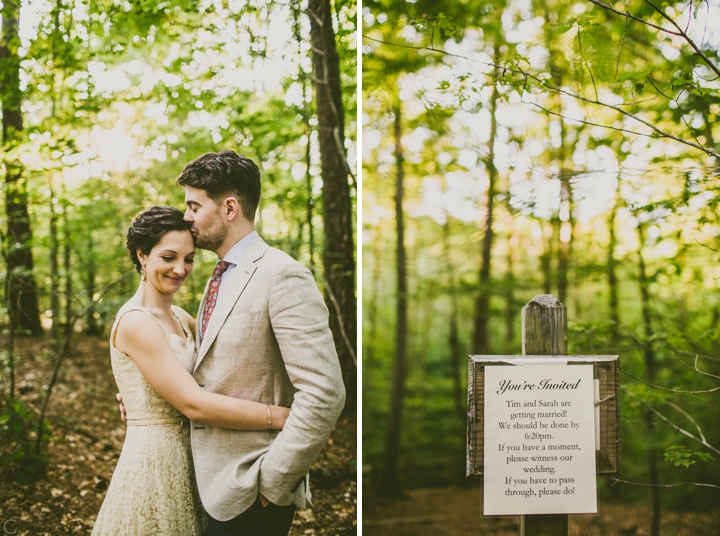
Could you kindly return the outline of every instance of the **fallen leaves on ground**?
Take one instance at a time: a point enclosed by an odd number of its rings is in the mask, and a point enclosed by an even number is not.
[[[520,518],[516,516],[482,517],[482,492],[480,482],[475,480],[469,486],[408,490],[402,498],[388,499],[367,495],[363,497],[363,531],[374,536],[437,536],[515,536],[520,533]],[[568,523],[568,536],[608,536],[613,535],[632,536],[650,536],[650,507],[643,504],[600,504],[598,506],[598,514],[570,515]],[[661,517],[661,535],[689,536],[715,534],[720,520],[720,512],[681,512],[665,509]]]
[[[33,484],[19,484],[5,468],[0,469],[0,524],[9,522],[8,528],[19,536],[26,536],[90,534],[120,453],[125,435],[125,425],[120,419],[115,397],[117,389],[111,370],[108,341],[77,335],[72,344],[72,350],[60,369],[58,381],[52,393],[46,417],[50,424],[50,441],[45,454],[49,461],[46,473]],[[311,470],[312,508],[297,511],[290,536],[313,535],[352,535],[356,533],[357,506],[356,497],[356,416],[342,416],[326,445]],[[16,340],[16,392],[38,416],[53,367],[46,338],[22,337]],[[9,391],[5,375],[0,390]],[[0,455],[8,446],[0,443]]]

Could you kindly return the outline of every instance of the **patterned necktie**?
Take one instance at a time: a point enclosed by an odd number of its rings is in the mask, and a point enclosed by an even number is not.
[[[231,263],[223,261],[218,261],[211,277],[207,297],[204,306],[201,319],[201,328],[200,335],[201,341],[203,337],[211,316],[216,306],[221,280],[223,274],[231,265]]]

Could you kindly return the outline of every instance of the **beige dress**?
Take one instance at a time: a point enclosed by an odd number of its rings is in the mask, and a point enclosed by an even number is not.
[[[128,311],[139,310],[149,314],[148,321],[158,320],[145,308],[125,305],[119,312],[112,329],[110,342],[112,369],[126,409],[127,419],[127,433],[120,457],[92,532],[92,536],[200,535],[204,533],[206,519],[198,494],[191,451],[189,420],[167,402],[149,385],[132,359],[113,347],[114,335],[119,319]],[[191,371],[195,357],[195,342],[186,321],[173,305],[173,315],[181,322],[186,338],[166,332],[170,346],[185,368]]]

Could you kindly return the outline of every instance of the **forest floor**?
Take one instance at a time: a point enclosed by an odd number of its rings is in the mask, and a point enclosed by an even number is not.
[[[51,438],[46,453],[49,463],[46,473],[33,484],[21,484],[15,481],[6,466],[0,467],[0,525],[10,522],[6,529],[19,536],[90,534],[120,453],[125,434],[125,425],[120,419],[115,398],[117,388],[111,371],[108,341],[76,334],[70,355],[66,358],[51,397],[46,418],[51,424]],[[311,535],[356,535],[356,416],[342,416],[311,471],[313,507],[297,511],[290,536]],[[44,393],[52,372],[52,365],[47,354],[47,339],[24,337],[16,341],[16,392],[38,415]],[[0,442],[0,456],[6,454],[7,442]],[[0,339],[0,347],[6,347],[6,341]],[[7,393],[7,383],[0,388]]]
[[[482,491],[478,486],[409,490],[403,498],[389,500],[363,496],[362,530],[364,534],[375,536],[422,536],[426,535],[463,536],[479,535],[486,536],[517,536],[520,532],[520,517],[482,517]],[[599,515],[581,515],[569,516],[569,536],[649,536],[650,509],[642,505],[614,504],[599,504]],[[661,536],[682,536],[719,535],[720,510],[712,513],[662,511]]]

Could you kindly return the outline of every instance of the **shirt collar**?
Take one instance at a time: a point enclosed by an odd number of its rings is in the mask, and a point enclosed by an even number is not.
[[[234,265],[237,265],[245,253],[249,248],[259,237],[258,232],[253,231],[237,242],[228,252],[222,260],[230,263]]]

